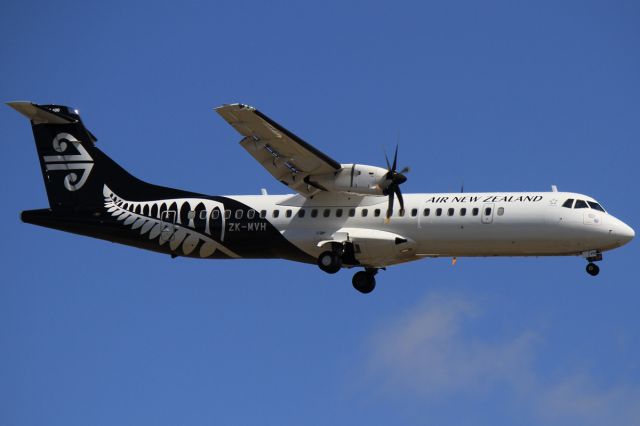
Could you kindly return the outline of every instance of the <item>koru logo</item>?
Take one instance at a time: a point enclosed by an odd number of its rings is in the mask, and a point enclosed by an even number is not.
[[[93,167],[94,163],[91,157],[79,141],[72,135],[68,133],[58,133],[53,140],[53,147],[55,151],[61,154],[65,152],[70,144],[74,147],[79,154],[44,156],[45,167],[46,171],[59,170],[72,171],[64,177],[64,185],[67,190],[71,191],[75,191],[81,188],[86,182]],[[80,178],[75,171],[82,171]]]

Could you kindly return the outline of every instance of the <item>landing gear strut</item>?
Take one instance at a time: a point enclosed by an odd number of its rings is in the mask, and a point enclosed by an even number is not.
[[[376,285],[375,276],[379,270],[375,269],[366,268],[365,271],[360,271],[356,273],[353,277],[352,282],[354,288],[358,291],[364,294],[368,294],[374,290]]]

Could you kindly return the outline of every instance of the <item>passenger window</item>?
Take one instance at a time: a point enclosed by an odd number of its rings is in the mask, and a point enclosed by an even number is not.
[[[449,208],[448,211],[448,216],[453,216],[454,214],[454,208]]]
[[[292,216],[292,210],[288,209],[287,211],[286,209],[286,217],[289,218]]]
[[[336,212],[336,217],[342,217],[343,211],[343,209],[337,209]]]
[[[231,217],[231,211],[229,210],[225,210],[225,211],[224,215],[225,219],[230,219]]]
[[[349,217],[354,217],[355,215],[355,210],[356,209],[352,208],[350,209],[349,210]]]
[[[279,216],[279,210],[274,210],[273,213],[273,218],[278,218]]]
[[[418,209],[417,208],[413,208],[411,211],[411,216],[413,217],[417,216]]]
[[[247,219],[253,219],[255,215],[255,210],[251,209],[247,211]]]
[[[405,215],[405,209],[400,209],[399,212],[399,216],[402,217]]]
[[[596,202],[588,201],[589,206],[593,209],[603,212],[605,212],[603,208]]]
[[[374,215],[375,217],[379,217],[380,216],[381,210],[379,209],[375,209],[374,211]]]
[[[587,203],[583,200],[576,200],[574,207],[574,209],[577,209],[588,208],[588,207]]]
[[[441,216],[442,214],[442,208],[437,208],[436,211],[436,216]]]
[[[492,210],[490,207],[488,207],[484,209],[484,215],[487,216],[491,216]]]
[[[235,219],[242,219],[243,215],[243,210],[239,209],[235,211]]]
[[[568,208],[572,208],[572,207],[574,200],[575,199],[569,198],[571,199],[567,199],[562,205],[562,207]]]
[[[423,216],[429,216],[430,214],[430,208],[425,208],[423,211]]]
[[[362,209],[362,213],[361,211],[362,217],[366,217],[368,214],[368,209]]]
[[[206,220],[207,216],[207,211],[205,210],[203,210],[201,211],[199,216],[201,220]]]
[[[317,217],[318,213],[318,210],[316,209],[312,209],[311,212],[311,217],[315,217],[313,218]]]
[[[220,215],[220,210],[217,208],[215,208],[211,213],[211,218],[214,219],[218,219]]]
[[[460,216],[465,216],[466,214],[467,209],[465,208],[461,208],[460,211]]]
[[[323,217],[325,217],[325,218],[330,216],[330,209],[324,209],[323,213]]]
[[[478,216],[479,212],[479,208],[473,208],[472,211],[472,215],[474,216]]]
[[[504,207],[499,207],[497,210],[497,214],[498,216],[502,216],[504,213]]]
[[[305,209],[301,208],[300,208],[297,214],[299,218],[303,218],[305,215]]]
[[[267,212],[266,210],[261,210],[260,213],[260,218],[266,218]]]

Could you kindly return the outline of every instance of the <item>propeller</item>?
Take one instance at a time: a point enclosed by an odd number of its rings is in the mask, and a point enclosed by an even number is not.
[[[393,210],[394,200],[396,196],[400,204],[401,210],[404,210],[404,202],[400,188],[401,183],[405,183],[407,179],[404,174],[410,171],[409,167],[405,167],[398,172],[397,170],[397,165],[398,145],[396,145],[393,162],[391,166],[385,151],[385,158],[388,171],[385,177],[385,181],[386,185],[383,190],[383,194],[389,197],[387,213],[386,214],[386,220],[389,221]]]

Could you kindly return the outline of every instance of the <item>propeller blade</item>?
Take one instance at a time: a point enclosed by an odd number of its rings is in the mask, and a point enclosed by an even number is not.
[[[404,203],[402,194],[398,185],[397,184],[394,188],[395,195],[397,196],[399,201],[401,210],[404,211]]]
[[[390,171],[391,169],[388,157],[386,151],[386,149],[382,150],[384,151],[385,159],[387,167],[387,170]]]
[[[398,145],[396,145],[396,146],[393,163],[392,169],[391,167],[392,172],[395,172],[397,167],[397,161],[398,149]]]
[[[406,166],[408,167],[405,167],[398,173],[402,174],[410,172],[410,167]]]
[[[391,216],[393,211],[394,199],[394,193],[393,191],[389,191],[388,200],[388,207],[386,216],[387,220],[389,220]]]

